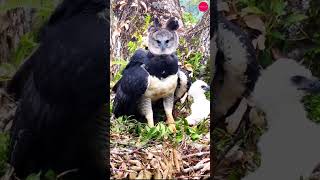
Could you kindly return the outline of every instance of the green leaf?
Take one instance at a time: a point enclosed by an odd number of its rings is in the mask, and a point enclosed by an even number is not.
[[[273,31],[271,32],[270,33],[271,37],[276,38],[274,39],[285,40],[285,36],[278,31]]]
[[[48,170],[45,175],[46,180],[56,180],[57,178],[57,174],[52,170]]]
[[[195,133],[194,132],[191,136],[191,139],[194,141],[200,139],[201,136],[199,134]]]
[[[286,5],[284,1],[282,0],[272,0],[271,3],[271,8],[272,12],[276,13],[277,16],[280,16],[284,14],[285,13],[285,9]]]
[[[244,8],[240,11],[247,14],[249,14],[264,15],[265,13],[257,7],[253,6],[249,6],[249,7]]]
[[[295,13],[294,13],[290,15],[286,18],[285,22],[284,20],[286,26],[296,23],[300,22],[307,19],[309,17],[303,14]]]
[[[177,135],[176,133],[176,142],[178,142],[178,143],[182,141],[183,139],[183,134],[182,133],[178,133]]]
[[[270,65],[270,63],[271,65],[273,61],[272,60],[272,56],[270,50],[263,50],[265,51],[261,51],[263,52],[259,54],[259,59],[261,66],[265,68],[266,67]]]
[[[42,180],[40,179],[41,173],[42,172],[40,172],[36,174],[34,173],[29,175],[26,179],[27,180]]]

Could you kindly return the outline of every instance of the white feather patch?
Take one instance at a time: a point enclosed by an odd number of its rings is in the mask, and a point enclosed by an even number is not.
[[[148,86],[146,91],[144,94],[144,96],[149,98],[153,101],[166,97],[173,94],[175,92],[177,85],[178,75],[176,74],[172,75],[171,75],[166,78],[160,79],[154,76],[151,76],[151,74],[148,78]]]

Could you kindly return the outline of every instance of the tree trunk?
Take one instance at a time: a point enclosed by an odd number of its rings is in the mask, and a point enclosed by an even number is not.
[[[27,32],[30,31],[31,25],[31,11],[23,8],[16,8],[18,9],[14,9],[7,12],[1,12],[0,15],[0,25],[1,23],[0,30],[0,64],[4,63],[9,62],[11,54],[18,44],[22,35],[23,35]]]

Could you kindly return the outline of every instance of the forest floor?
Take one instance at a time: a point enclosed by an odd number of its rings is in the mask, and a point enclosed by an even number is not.
[[[118,179],[126,178],[135,179],[151,179],[151,177],[158,179],[182,179],[201,179],[210,177],[210,137],[209,133],[210,117],[193,126],[189,126],[185,119],[190,113],[190,102],[187,101],[183,104],[178,102],[174,109],[173,114],[175,118],[177,133],[172,133],[167,124],[164,123],[165,119],[164,114],[158,113],[156,118],[160,121],[154,127],[149,128],[146,123],[142,123],[128,117],[123,117],[115,118],[112,114],[111,118],[110,145],[110,161],[112,177]],[[114,94],[110,96],[113,103]]]
[[[205,121],[194,127],[190,127],[185,121],[181,120],[176,122],[177,131],[174,135],[164,123],[159,123],[153,128],[149,128],[144,124],[137,122],[134,120],[124,120],[124,118],[119,118],[111,121],[112,124],[111,129],[110,161],[112,177],[118,179],[126,178],[135,179],[151,179],[152,176],[155,179],[167,179],[178,178],[193,179],[208,178],[210,175],[210,139],[208,131],[209,120]]]

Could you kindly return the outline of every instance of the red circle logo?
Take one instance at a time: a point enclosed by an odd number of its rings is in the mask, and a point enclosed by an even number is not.
[[[204,12],[208,10],[208,6],[209,7],[207,2],[203,1],[199,3],[198,8],[201,12]]]

